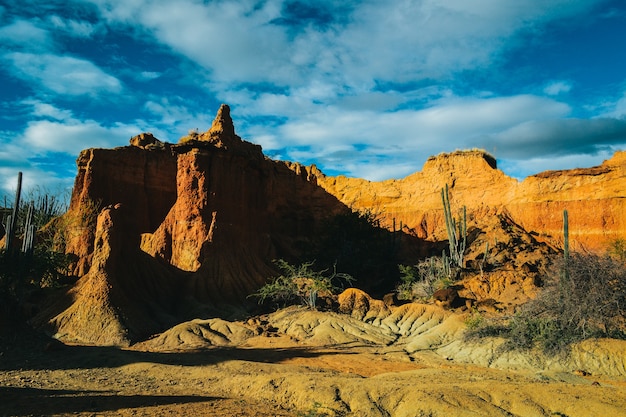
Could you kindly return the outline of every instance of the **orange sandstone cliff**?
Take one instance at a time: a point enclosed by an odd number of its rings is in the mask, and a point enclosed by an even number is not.
[[[559,248],[562,244],[563,210],[568,210],[570,237],[574,249],[602,252],[616,239],[626,239],[626,151],[619,152],[598,167],[559,171],[550,171],[531,176],[520,182],[497,169],[495,159],[483,151],[459,151],[432,157],[426,162],[422,170],[403,179],[378,182],[342,177],[319,177],[317,183],[351,208],[378,213],[388,228],[402,225],[404,231],[432,241],[446,240],[446,234],[442,210],[441,189],[449,184],[451,205],[454,211],[466,205],[469,218],[468,223],[479,224],[484,222],[484,217],[504,213],[527,231]]]
[[[541,173],[519,182],[497,169],[494,158],[482,151],[462,151],[430,157],[421,171],[400,180],[376,182],[344,177],[328,177],[315,168],[266,158],[259,146],[242,140],[235,132],[228,105],[222,105],[209,131],[187,135],[177,144],[163,143],[147,132],[131,139],[130,146],[113,149],[87,149],[77,158],[78,172],[67,217],[70,227],[66,250],[77,257],[73,272],[80,278],[64,299],[42,312],[35,320],[60,337],[85,343],[124,345],[156,333],[181,320],[202,316],[228,314],[225,306],[241,303],[276,273],[271,261],[278,258],[305,262],[303,248],[314,242],[327,219],[356,210],[367,210],[377,215],[383,225],[401,236],[400,242],[439,242],[424,249],[402,248],[405,263],[415,262],[432,249],[440,252],[446,237],[440,192],[448,184],[453,211],[467,205],[468,228],[473,228],[476,248],[499,234],[499,245],[494,245],[494,257],[511,264],[511,269],[497,283],[486,275],[470,289],[474,295],[486,298],[507,292],[506,282],[516,282],[520,273],[537,269],[537,259],[505,252],[515,248],[543,257],[562,243],[562,210],[569,211],[571,241],[574,249],[604,250],[613,239],[626,238],[626,152],[620,152],[597,168]],[[533,280],[526,280],[524,297],[532,293]],[[468,260],[477,253],[475,247],[469,249]],[[547,242],[539,250],[537,241]],[[360,285],[368,277],[358,277]]]

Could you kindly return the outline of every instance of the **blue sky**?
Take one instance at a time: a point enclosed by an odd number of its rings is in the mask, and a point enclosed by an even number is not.
[[[260,144],[269,157],[316,164],[328,175],[342,174],[376,180],[402,177],[419,170],[430,155],[468,148],[482,148],[494,154],[505,173],[520,178],[545,170],[597,165],[626,145],[626,4],[621,0],[368,0],[364,1],[210,0],[112,0],[58,1],[0,0],[0,189],[14,189],[17,171],[24,171],[26,186],[70,187],[76,172],[75,159],[82,148],[126,146],[130,137],[148,130],[163,141],[176,142],[191,129],[208,130],[220,103],[229,103],[237,132],[244,139]]]

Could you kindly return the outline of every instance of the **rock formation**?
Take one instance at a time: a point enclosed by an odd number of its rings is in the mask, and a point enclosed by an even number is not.
[[[38,321],[48,321],[57,334],[73,338],[82,333],[82,341],[104,344],[126,344],[147,336],[166,321],[154,317],[191,317],[203,308],[221,308],[225,315],[225,304],[240,304],[277,272],[271,262],[275,258],[298,259],[302,251],[317,234],[325,219],[350,210],[315,183],[317,169],[288,162],[273,161],[264,157],[260,147],[242,140],[235,134],[228,107],[222,105],[210,131],[183,138],[179,144],[164,144],[148,133],[132,138],[130,146],[113,149],[89,149],[82,152],[77,160],[78,170],[69,211],[65,216],[70,227],[66,250],[79,258],[73,272],[81,278],[68,295],[70,306],[62,311],[49,309]],[[145,285],[171,295],[168,303],[151,305],[151,319],[128,311],[143,311],[148,302],[134,301],[142,299]],[[86,318],[110,323],[111,333],[82,331],[90,325]],[[97,223],[83,220],[104,207]],[[101,218],[104,214],[113,220],[107,222]],[[94,306],[101,300],[100,311]],[[109,223],[121,225],[111,229]],[[157,290],[157,299],[164,293]],[[147,322],[143,328],[136,323]]]
[[[519,181],[506,175],[496,168],[496,161],[484,151],[459,151],[431,157],[421,170],[403,179],[374,182],[353,178],[320,176],[317,180],[322,187],[352,208],[380,213],[380,217],[388,228],[402,224],[404,231],[430,241],[447,240],[440,193],[442,187],[449,184],[451,204],[454,210],[467,206],[470,224],[480,224],[488,216],[505,213],[516,223],[542,240],[560,248],[562,242],[562,211],[568,209],[570,226],[570,239],[577,250],[605,251],[609,242],[626,236],[626,152],[619,152],[600,166],[592,168],[544,172]]]
[[[270,261],[279,258],[302,263],[305,249],[316,241],[324,223],[334,216],[356,210],[368,210],[378,216],[383,225],[398,235],[404,262],[416,262],[418,254],[423,257],[431,249],[406,246],[419,241],[441,242],[446,240],[440,191],[448,183],[453,211],[466,204],[473,245],[469,248],[467,260],[475,263],[485,243],[495,238],[492,257],[502,263],[510,263],[512,270],[497,277],[481,276],[468,284],[468,292],[490,299],[506,293],[506,284],[518,280],[519,271],[536,271],[538,259],[552,253],[560,244],[563,209],[569,210],[572,247],[600,250],[612,239],[626,238],[626,190],[626,152],[619,153],[599,167],[539,174],[520,182],[497,170],[495,158],[481,151],[462,151],[429,158],[422,171],[401,179],[378,182],[342,177],[327,177],[316,168],[265,158],[260,146],[245,141],[236,135],[228,106],[222,105],[210,129],[205,133],[192,132],[177,144],[163,143],[147,132],[131,139],[129,146],[112,149],[86,149],[77,158],[78,171],[69,210],[65,217],[68,228],[66,251],[77,256],[74,272],[80,279],[61,302],[39,315],[38,320],[60,336],[81,342],[124,345],[139,340],[182,320],[228,314],[225,305],[241,304],[276,272]],[[532,278],[522,283],[523,292],[514,295],[521,303],[533,294],[534,282]],[[441,243],[432,245],[441,254]],[[368,277],[357,277],[361,286]],[[519,253],[533,252],[534,258]]]

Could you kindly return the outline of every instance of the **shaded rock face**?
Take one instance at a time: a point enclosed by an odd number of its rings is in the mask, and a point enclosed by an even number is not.
[[[66,341],[90,344],[127,346],[132,342],[148,336],[176,323],[175,315],[178,290],[173,272],[166,270],[153,258],[139,250],[139,234],[131,232],[135,229],[128,209],[120,204],[105,207],[98,216],[90,269],[61,300],[38,315],[33,321]]]
[[[406,232],[431,241],[447,240],[440,191],[447,183],[450,188],[450,199],[453,211],[467,205],[469,224],[480,225],[485,217],[504,213],[526,230],[536,235],[538,239],[558,247],[562,247],[562,210],[568,210],[571,247],[577,250],[605,251],[611,241],[626,236],[626,152],[618,152],[599,167],[540,173],[520,181],[509,177],[496,168],[495,159],[482,151],[459,151],[432,157],[426,162],[422,170],[403,179],[378,182],[342,177],[320,177],[317,182],[330,193],[349,206],[382,214],[382,219],[386,227],[392,228],[392,224],[402,224]]]

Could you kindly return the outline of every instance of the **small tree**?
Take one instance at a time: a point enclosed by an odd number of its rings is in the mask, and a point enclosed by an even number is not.
[[[283,305],[293,304],[298,302],[310,308],[316,308],[318,295],[331,294],[343,288],[343,284],[349,283],[354,280],[350,275],[342,273],[337,273],[334,267],[332,273],[328,274],[328,270],[316,271],[311,268],[315,262],[306,262],[298,266],[294,266],[283,260],[279,259],[274,262],[283,273],[277,277],[273,277],[270,281],[259,289],[258,292],[250,295],[259,298],[259,303],[263,303],[268,300]]]
[[[626,239],[618,238],[609,244],[608,254],[615,259],[624,263],[626,263]]]

